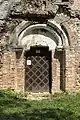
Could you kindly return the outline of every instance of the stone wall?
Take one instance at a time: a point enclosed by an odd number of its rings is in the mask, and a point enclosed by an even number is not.
[[[64,80],[66,81],[65,86],[66,91],[70,91],[74,92],[75,90],[76,85],[75,82],[76,77],[75,74],[76,76],[75,71],[75,53],[74,48],[68,49],[70,48],[66,49],[66,55],[65,53],[66,57],[65,55],[66,59],[65,58],[66,62],[64,63],[66,63],[65,76],[66,79]]]
[[[76,91],[79,92],[80,92],[80,46],[77,46],[76,50],[76,54],[75,65],[75,71],[76,75],[75,73],[76,79],[75,77],[76,85]]]
[[[8,51],[4,51],[4,53],[2,59],[2,66],[0,70],[0,89],[10,89],[18,91],[24,91],[25,86],[24,85],[25,80],[24,82],[25,78],[25,71],[24,66],[25,65],[24,61],[25,63],[24,59],[23,54],[20,54],[20,51],[18,56],[18,52],[13,52],[15,51],[10,52]]]
[[[7,88],[16,89],[14,90],[24,91],[25,87],[25,63],[24,52],[21,52],[12,50],[10,42],[11,36],[13,32],[14,34],[14,29],[24,21],[29,21],[33,23],[33,21],[38,22],[40,23],[38,24],[45,23],[48,19],[52,19],[57,22],[56,23],[60,25],[63,30],[66,34],[68,39],[69,44],[68,48],[67,46],[63,49],[65,49],[65,54],[58,52],[57,56],[54,57],[52,61],[52,91],[59,91],[61,90],[66,91],[79,92],[80,90],[80,0],[73,0],[67,3],[62,3],[61,0],[56,0],[50,1],[46,0],[42,0],[36,1],[38,0],[32,0],[31,2],[28,0],[22,0],[24,1],[19,0],[15,1],[11,0],[4,1],[6,0],[0,0],[0,89]],[[15,48],[17,46],[17,42],[16,41],[16,45]],[[64,62],[63,60],[64,58]]]

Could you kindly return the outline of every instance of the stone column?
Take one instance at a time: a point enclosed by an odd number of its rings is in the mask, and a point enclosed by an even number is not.
[[[22,50],[17,50],[16,53],[16,90],[19,91],[23,91],[24,93],[25,81],[25,60],[24,62],[25,58],[24,60],[24,54]]]
[[[56,92],[60,92],[60,63],[58,59],[54,58],[53,57],[52,64],[52,93]]]

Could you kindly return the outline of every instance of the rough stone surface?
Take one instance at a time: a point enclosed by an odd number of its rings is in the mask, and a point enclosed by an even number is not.
[[[62,0],[0,0],[0,89],[8,88],[13,89],[19,91],[25,91],[25,56],[24,54],[26,49],[25,45],[22,50],[21,46],[19,46],[17,41],[16,38],[20,39],[22,34],[20,33],[24,32],[26,35],[30,35],[34,36],[33,34],[37,35],[39,38],[39,34],[40,34],[49,38],[52,32],[55,31],[56,36],[58,36],[59,40],[63,40],[62,45],[60,44],[62,46],[57,46],[54,53],[52,57],[52,92],[68,91],[71,92],[80,92],[80,0],[69,0],[69,2],[62,2]],[[48,32],[44,32],[42,29],[42,24],[45,24],[47,31],[49,30],[49,35],[49,36],[46,35]],[[52,24],[54,29],[55,30],[51,29],[49,25],[48,27],[49,22],[46,21],[51,20],[56,22]],[[64,32],[68,41],[68,45],[65,45],[65,39],[62,35]],[[10,47],[14,42],[14,46],[15,48]],[[37,25],[41,26],[37,31]],[[29,29],[27,33],[26,34],[25,29],[27,32],[28,27]],[[30,27],[34,25],[34,29]],[[59,24],[57,25],[57,30],[56,28],[56,24]],[[34,37],[30,39],[34,40]],[[56,40],[54,41],[56,45]],[[27,20],[28,24],[26,25]],[[14,39],[11,38],[13,38],[14,35]],[[12,39],[12,43],[11,42]]]

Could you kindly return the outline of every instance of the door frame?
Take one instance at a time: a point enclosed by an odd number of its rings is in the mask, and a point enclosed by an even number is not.
[[[25,68],[26,68],[26,61],[28,56],[44,56],[48,57],[49,63],[49,93],[52,93],[52,51],[50,51],[48,46],[32,46],[29,48],[31,49],[24,52],[25,60]],[[24,84],[24,89],[26,92],[26,84]],[[26,75],[25,77],[25,83],[26,81]],[[26,71],[25,72],[26,74]],[[26,70],[26,69],[25,69],[25,70]]]

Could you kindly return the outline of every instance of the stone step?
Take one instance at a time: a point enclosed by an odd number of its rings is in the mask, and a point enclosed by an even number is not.
[[[31,93],[27,95],[27,99],[30,100],[37,100],[50,99],[51,98],[51,94],[49,93]]]

